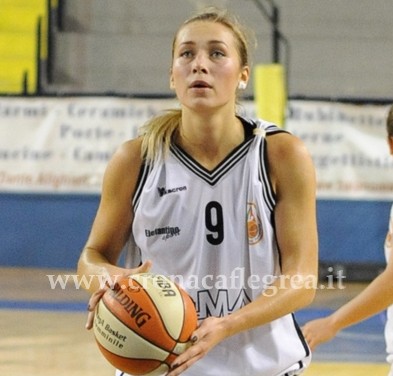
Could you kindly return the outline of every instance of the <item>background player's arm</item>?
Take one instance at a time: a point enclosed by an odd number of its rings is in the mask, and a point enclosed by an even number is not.
[[[114,276],[130,274],[131,270],[127,270],[116,266],[117,261],[130,233],[133,219],[132,208],[132,198],[137,181],[141,165],[140,148],[141,140],[137,139],[123,143],[115,153],[108,165],[104,176],[101,199],[97,213],[89,236],[78,263],[78,274],[87,276],[89,281],[91,275],[107,276],[113,280]],[[92,284],[84,287],[91,292],[99,290],[101,281],[95,277]]]
[[[393,253],[393,249],[390,244],[389,263],[383,272],[376,278],[357,296],[327,317],[313,320],[305,324],[302,329],[306,339],[312,350],[320,344],[328,341],[334,338],[338,332],[347,327],[360,322],[376,314],[389,307],[393,302]],[[393,108],[391,106],[387,121],[388,129],[387,140],[391,156],[393,154],[393,138],[391,135],[391,130],[393,118]],[[388,237],[393,235],[393,218],[390,218]]]
[[[310,157],[301,141],[288,134],[280,134],[268,139],[268,153],[272,182],[276,192],[277,200],[275,211],[275,223],[281,258],[282,272],[285,284],[279,279],[269,286],[269,294],[262,294],[255,300],[230,315],[218,318],[210,317],[204,320],[201,325],[193,334],[194,345],[176,359],[174,368],[167,376],[173,376],[178,375],[207,353],[213,347],[218,343],[228,337],[249,329],[265,324],[296,310],[310,303],[314,297],[317,277],[317,237],[315,203],[315,192],[316,188],[314,168]]]
[[[391,261],[382,273],[377,277],[358,295],[330,315],[326,317],[310,321],[304,325],[302,329],[306,339],[312,349],[321,344],[334,338],[338,332],[345,328],[360,322],[384,310],[393,303],[393,264]]]

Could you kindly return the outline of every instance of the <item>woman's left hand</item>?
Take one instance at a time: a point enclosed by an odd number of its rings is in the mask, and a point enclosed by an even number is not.
[[[226,332],[225,327],[223,324],[224,318],[209,317],[202,321],[201,325],[194,331],[191,337],[192,345],[183,353],[176,358],[166,376],[175,376],[179,375],[194,364],[197,361],[205,356],[211,349],[225,338],[226,338]]]

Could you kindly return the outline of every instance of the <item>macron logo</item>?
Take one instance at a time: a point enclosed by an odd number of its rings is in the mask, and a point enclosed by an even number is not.
[[[180,187],[179,187],[168,189],[164,187],[157,187],[158,192],[160,197],[162,197],[167,194],[183,191],[187,190],[187,188],[186,186],[182,186]]]

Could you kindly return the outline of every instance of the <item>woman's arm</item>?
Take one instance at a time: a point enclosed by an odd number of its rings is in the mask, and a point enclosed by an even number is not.
[[[128,274],[136,270],[127,270],[116,266],[117,261],[130,233],[133,219],[132,200],[142,162],[140,155],[141,139],[136,139],[122,144],[116,152],[108,164],[104,177],[100,204],[88,239],[78,262],[77,272],[81,279],[84,275],[87,281],[93,281],[90,285],[84,286],[88,291],[93,292],[103,288],[103,277],[107,277],[113,282],[116,276]]]
[[[316,188],[314,168],[310,157],[301,141],[288,134],[280,134],[268,138],[268,152],[271,180],[276,192],[275,224],[280,251],[282,270],[282,279],[277,279],[269,288],[269,294],[263,294],[253,301],[230,315],[221,318],[211,317],[204,320],[201,325],[193,334],[192,339],[194,343],[190,348],[176,359],[173,370],[167,376],[178,375],[207,353],[211,348],[224,339],[238,333],[267,323],[296,310],[310,303],[315,295],[317,276],[317,250],[318,246],[315,205],[315,192]]]
[[[306,339],[312,349],[323,343],[332,339],[336,336],[338,332],[345,328],[360,322],[384,310],[393,303],[393,264],[391,261],[382,273],[377,277],[358,295],[330,315],[326,317],[310,321],[304,325],[302,329]]]
[[[276,194],[275,221],[276,233],[281,259],[281,276],[269,288],[269,293],[263,294],[253,302],[240,310],[227,317],[227,326],[230,335],[240,331],[268,323],[277,318],[306,306],[314,299],[317,282],[317,255],[318,245],[315,196],[316,188],[314,168],[310,157],[302,142],[293,136],[286,134],[280,134],[268,137],[268,157],[271,180]]]

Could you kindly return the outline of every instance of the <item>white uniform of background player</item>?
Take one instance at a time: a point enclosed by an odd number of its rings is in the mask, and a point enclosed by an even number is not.
[[[134,209],[133,236],[142,260],[150,259],[154,263],[151,272],[170,275],[186,289],[193,299],[200,319],[210,316],[220,316],[229,314],[245,305],[262,293],[275,294],[268,286],[280,273],[280,253],[275,239],[274,222],[275,198],[269,180],[266,152],[266,137],[272,137],[281,130],[275,126],[261,121],[253,122],[242,119],[247,137],[223,162],[212,171],[208,171],[174,144],[167,157],[155,162],[152,166],[143,166],[134,198]],[[196,376],[258,376],[295,375],[300,373],[310,362],[310,352],[292,315],[287,315],[268,324],[236,335],[218,344],[202,359],[187,370],[183,375]],[[253,128],[258,130],[253,137]],[[135,254],[132,261],[135,266]]]

